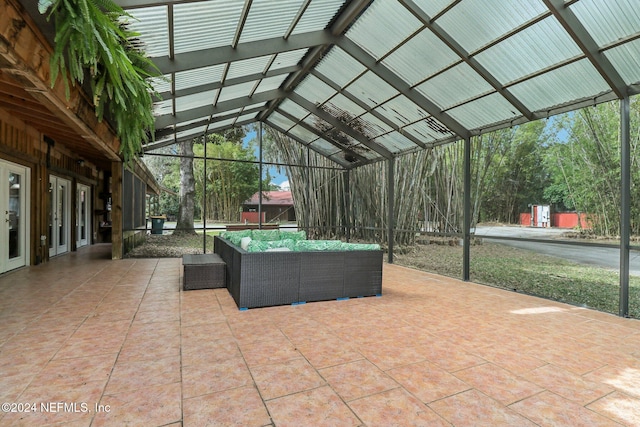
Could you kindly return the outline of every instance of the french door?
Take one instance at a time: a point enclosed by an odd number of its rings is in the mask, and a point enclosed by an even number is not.
[[[48,237],[49,245],[49,257],[65,253],[69,251],[71,216],[70,189],[71,185],[70,181],[50,174],[49,181],[49,233]]]
[[[29,201],[30,189],[30,169],[23,166],[0,160],[0,211],[4,216],[0,230],[0,267],[0,272],[4,272],[27,265],[29,257],[29,249],[27,237],[29,232],[29,225],[30,205]]]
[[[90,219],[91,195],[89,186],[78,184],[76,192],[76,204],[77,208],[76,217],[76,247],[79,248],[88,245],[90,242],[91,230],[90,226],[91,222]]]

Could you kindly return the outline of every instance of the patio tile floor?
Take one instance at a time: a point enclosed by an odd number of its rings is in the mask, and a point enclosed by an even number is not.
[[[226,289],[181,291],[181,259],[109,260],[110,245],[97,245],[56,258],[47,264],[26,268],[0,276],[0,403],[14,403],[15,412],[0,412],[1,426],[65,425],[78,426],[367,426],[501,426],[640,426],[640,321],[633,320],[392,265],[384,265],[383,296],[239,311]]]

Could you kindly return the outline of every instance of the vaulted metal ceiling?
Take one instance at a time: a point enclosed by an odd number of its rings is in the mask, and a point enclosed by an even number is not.
[[[346,168],[453,141],[473,135],[632,95],[640,91],[640,11],[635,0],[294,0],[117,0],[135,19],[131,23],[166,79],[155,84],[163,99],[156,104],[156,141],[145,146],[146,151],[234,126],[262,121]]]

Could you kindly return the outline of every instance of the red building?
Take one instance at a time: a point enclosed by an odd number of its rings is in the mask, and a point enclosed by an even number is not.
[[[284,222],[295,221],[296,218],[292,195],[291,191],[264,191],[262,194],[262,223],[277,222]],[[241,222],[258,223],[259,197],[259,192],[256,192],[251,198],[243,203],[243,211],[241,217]]]

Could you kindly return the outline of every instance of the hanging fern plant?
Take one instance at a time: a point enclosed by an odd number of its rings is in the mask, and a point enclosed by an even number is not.
[[[115,126],[120,142],[120,154],[125,162],[129,162],[141,153],[143,143],[148,142],[154,129],[153,104],[151,95],[153,91],[149,78],[161,76],[160,72],[142,50],[134,32],[130,31],[122,21],[122,17],[131,17],[123,9],[111,0],[39,0],[39,9],[42,14],[47,14],[47,19],[53,18],[56,30],[54,51],[51,60],[51,82],[52,88],[59,74],[63,77],[67,99],[70,95],[68,75],[72,85],[83,84],[85,77],[89,78],[97,118],[102,121],[105,111]]]

